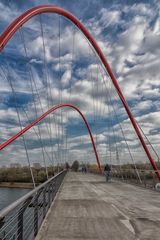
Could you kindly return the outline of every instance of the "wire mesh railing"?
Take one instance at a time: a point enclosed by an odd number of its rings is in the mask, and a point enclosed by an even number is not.
[[[158,188],[159,180],[154,170],[138,169],[139,170],[130,168],[125,169],[119,168],[112,168],[112,177],[114,178],[122,181],[125,182],[142,186],[147,188],[154,189],[159,191],[159,186]],[[137,173],[138,170],[138,175]]]
[[[64,170],[59,173],[31,191],[16,201],[11,204],[7,207],[0,211],[0,240],[31,240],[35,238],[42,223],[60,186],[64,178],[66,171]]]

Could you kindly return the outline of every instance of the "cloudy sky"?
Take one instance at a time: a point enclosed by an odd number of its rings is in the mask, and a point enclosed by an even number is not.
[[[101,162],[124,163],[135,161],[136,162],[148,161],[136,136],[119,98],[108,76],[96,55],[82,34],[67,20],[54,14],[43,14],[34,17],[17,32],[1,54],[0,84],[0,142],[2,143],[52,106],[61,102],[74,104],[79,107],[86,117],[91,127],[96,143]],[[45,1],[45,4],[55,4],[73,13],[90,31],[103,51],[121,87],[134,116],[145,134],[152,144],[158,154],[160,141],[159,113],[160,105],[160,90],[159,86],[160,76],[160,19],[159,15],[160,7],[159,1],[118,1],[88,0],[84,1],[68,0]],[[40,162],[45,164],[76,160],[95,163],[95,159],[89,137],[82,120],[78,114],[69,108],[54,113],[24,135],[25,136],[9,146],[1,152],[0,164],[5,166],[15,161],[27,165],[27,159],[33,162]],[[0,0],[0,28],[1,32],[18,16],[26,10],[34,6],[44,4],[42,0],[27,1],[13,0]],[[158,159],[152,150],[153,158]],[[149,148],[149,142],[145,139]],[[133,160],[129,153],[133,154]]]

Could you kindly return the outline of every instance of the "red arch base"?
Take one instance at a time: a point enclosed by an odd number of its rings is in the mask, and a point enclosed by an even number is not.
[[[160,172],[157,167],[144,140],[141,132],[132,114],[125,98],[118,83],[116,78],[113,73],[111,68],[108,63],[102,51],[95,40],[85,26],[73,15],[69,12],[57,6],[51,5],[43,5],[32,8],[25,12],[12,22],[8,27],[2,34],[0,37],[0,50],[1,52],[10,39],[19,28],[26,22],[35,15],[48,12],[53,13],[55,13],[63,16],[70,20],[74,25],[76,25],[88,40],[93,47],[99,58],[103,64],[112,81],[125,109],[139,139],[153,168],[159,179],[160,181]]]
[[[22,135],[27,131],[34,126],[43,119],[49,114],[60,108],[67,107],[71,108],[75,110],[79,113],[83,120],[89,133],[93,148],[97,162],[97,164],[101,174],[103,174],[102,168],[101,167],[99,158],[98,154],[92,133],[89,125],[86,119],[82,113],[78,108],[73,105],[69,104],[60,104],[51,108],[46,112],[40,116],[40,117],[35,120],[30,124],[26,126],[26,127],[16,134],[9,139],[7,141],[0,145],[0,150],[4,149],[6,147]]]

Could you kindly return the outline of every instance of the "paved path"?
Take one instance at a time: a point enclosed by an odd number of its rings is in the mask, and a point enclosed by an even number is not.
[[[130,240],[134,239],[145,240],[160,240],[160,193],[127,184],[113,182],[109,183],[105,183],[104,178],[98,175],[75,173],[68,173],[55,201],[43,224],[36,240],[95,240],[93,239],[102,240]]]

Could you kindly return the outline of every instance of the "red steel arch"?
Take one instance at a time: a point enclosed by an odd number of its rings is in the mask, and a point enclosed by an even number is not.
[[[31,18],[36,15],[49,12],[50,13],[55,13],[63,16],[70,20],[84,35],[88,40],[89,42],[93,47],[99,58],[103,64],[112,81],[125,109],[138,137],[151,164],[159,179],[160,181],[160,172],[157,167],[144,140],[141,132],[133,116],[125,98],[120,87],[116,78],[113,73],[111,68],[106,59],[102,51],[93,37],[84,25],[73,15],[69,12],[65,10],[64,9],[54,5],[42,5],[40,6],[34,7],[25,12],[13,21],[2,34],[0,37],[0,50],[1,52],[10,39],[19,28],[26,22]]]
[[[47,111],[38,118],[28,125],[23,129],[19,132],[6,141],[0,145],[0,150],[4,149],[6,147],[11,143],[21,136],[22,135],[27,131],[34,126],[43,119],[49,114],[60,108],[67,107],[71,108],[75,110],[79,113],[83,120],[89,133],[93,148],[97,162],[97,164],[101,174],[103,174],[102,168],[101,167],[99,158],[98,154],[92,133],[89,125],[87,121],[82,112],[78,108],[73,105],[69,104],[61,104],[54,106]]]

